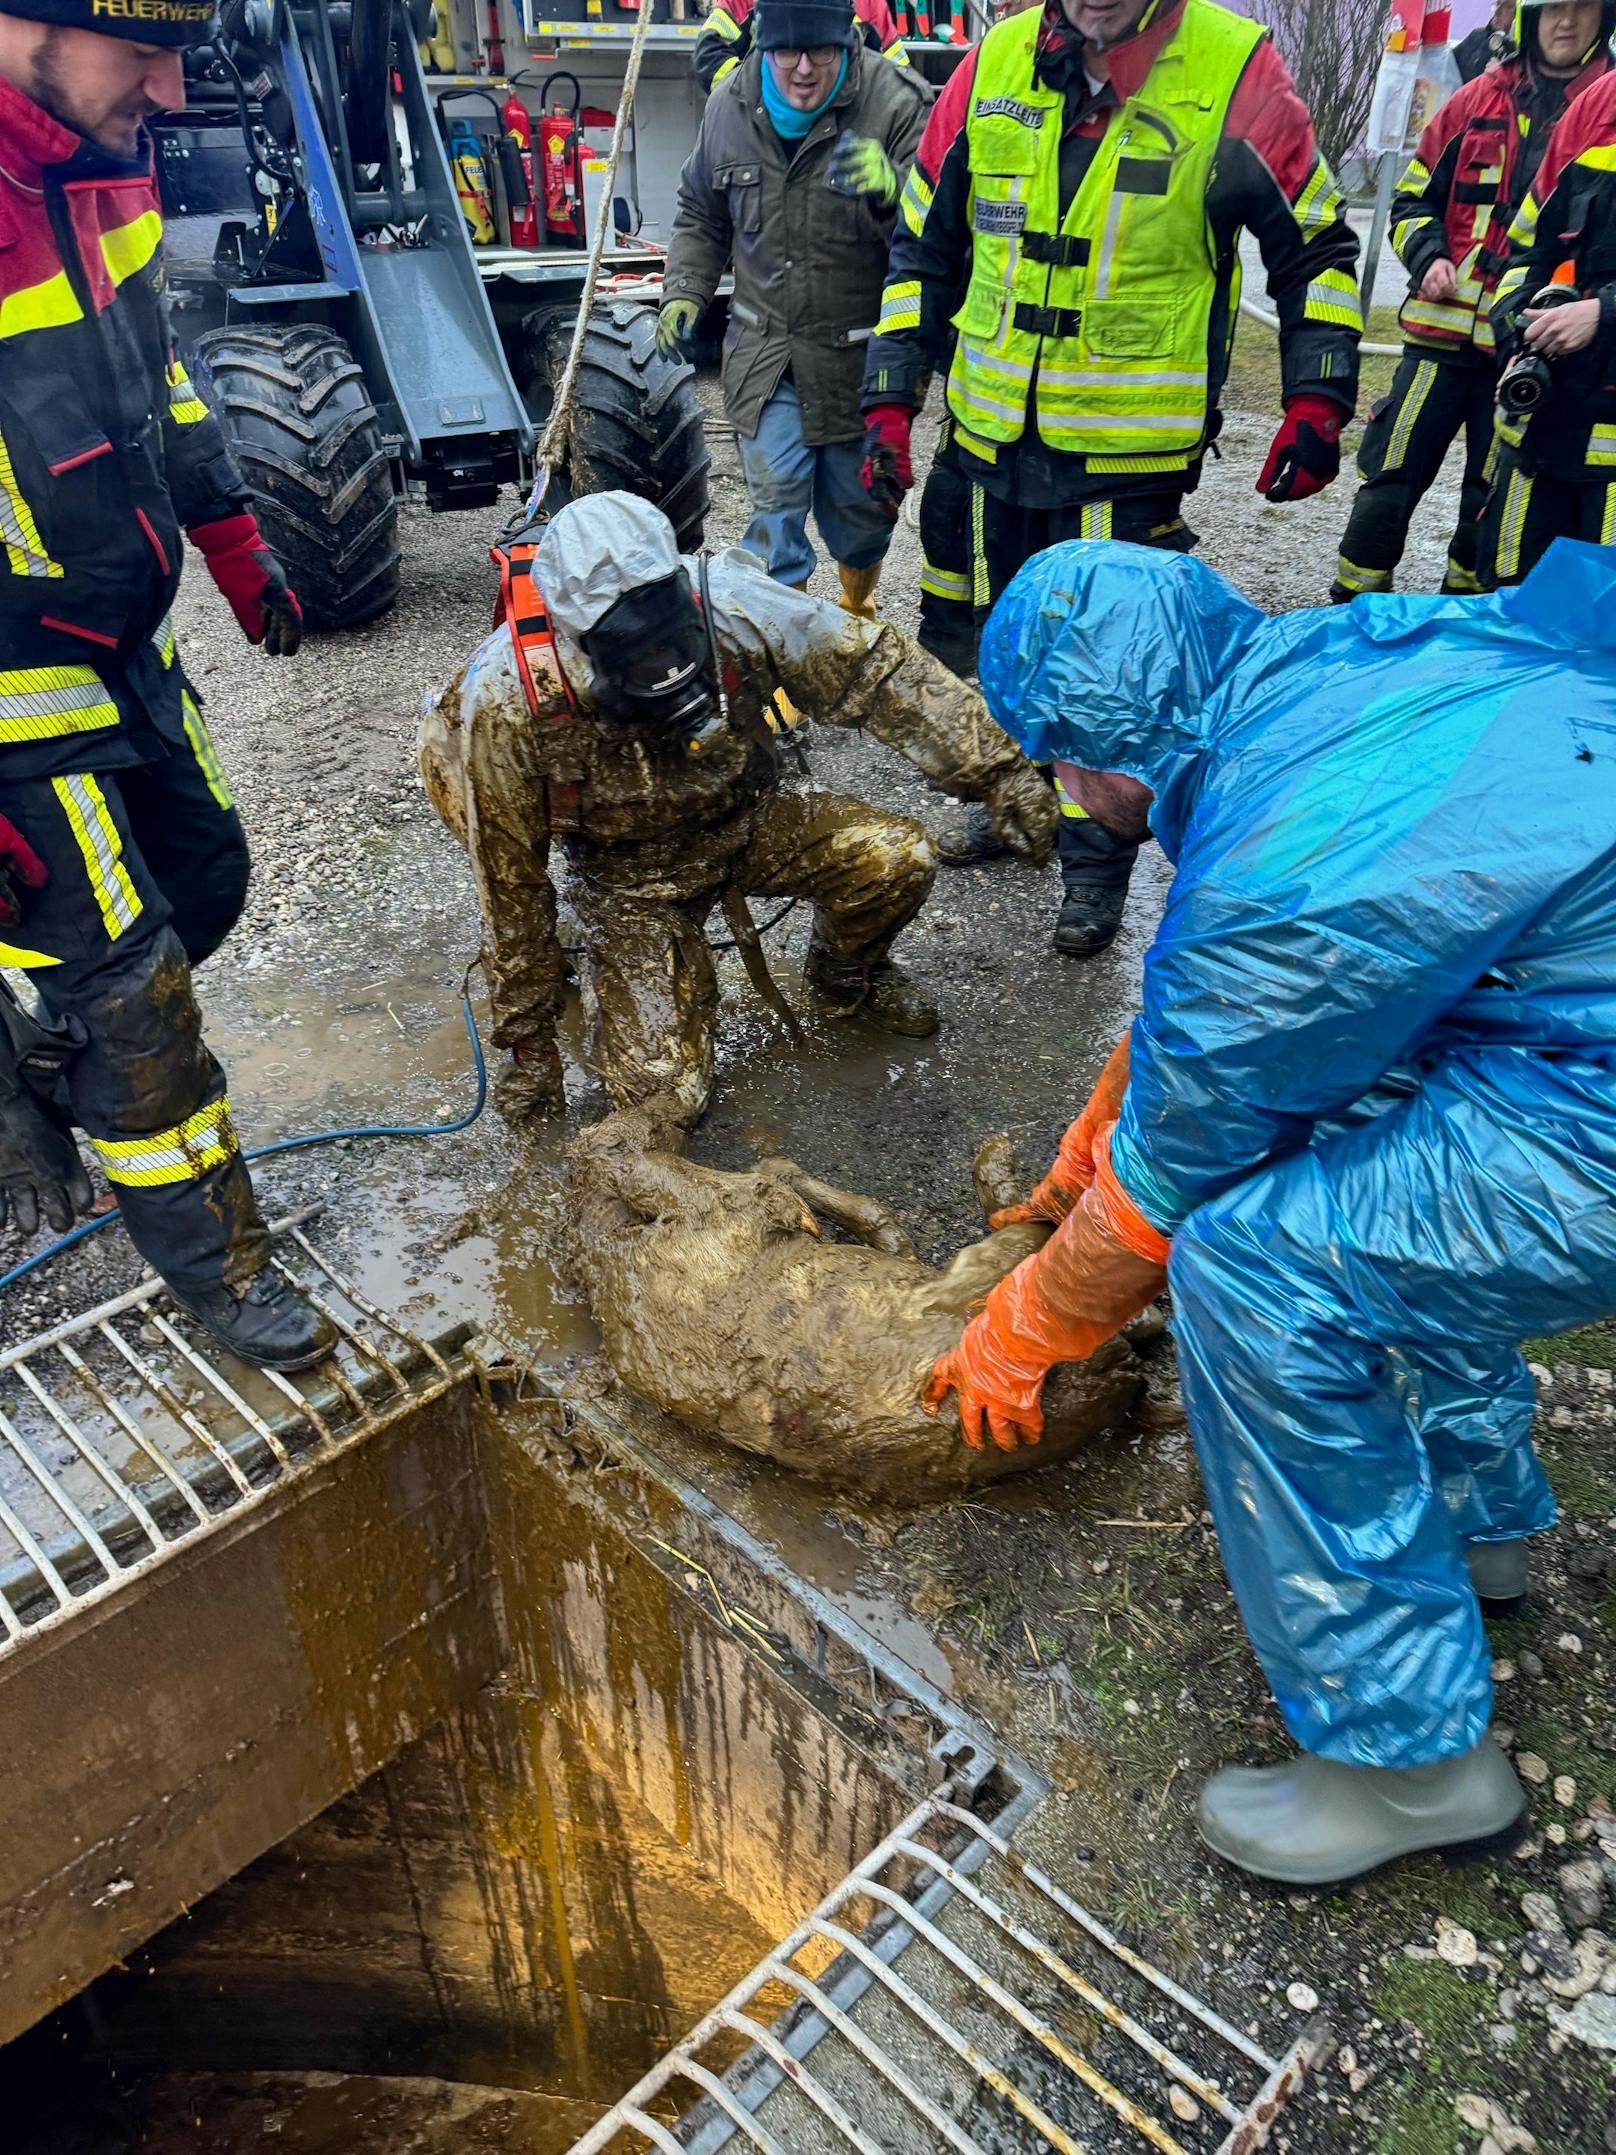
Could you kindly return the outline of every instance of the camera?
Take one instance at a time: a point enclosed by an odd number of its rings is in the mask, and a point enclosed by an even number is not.
[[[1500,410],[1510,418],[1523,418],[1535,411],[1553,383],[1550,359],[1526,345],[1507,364],[1498,381],[1496,396]],[[1542,287],[1528,303],[1531,310],[1542,310],[1577,301],[1582,296],[1576,288],[1561,283]]]

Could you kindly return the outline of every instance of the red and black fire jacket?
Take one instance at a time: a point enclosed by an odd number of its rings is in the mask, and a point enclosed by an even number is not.
[[[184,684],[167,618],[179,578],[184,529],[243,512],[249,500],[224,436],[176,360],[163,300],[161,218],[148,148],[135,160],[116,159],[63,126],[12,86],[0,81],[0,781],[116,767],[156,760],[185,738]]]
[[[1572,81],[1540,76],[1521,60],[1508,61],[1466,84],[1445,102],[1426,127],[1395,195],[1390,221],[1391,242],[1409,271],[1412,288],[1399,317],[1409,341],[1479,363],[1493,364],[1494,340],[1488,310],[1508,253],[1508,230],[1531,186],[1553,130],[1568,101],[1610,67],[1604,49]],[[1445,255],[1456,265],[1457,290],[1452,300],[1427,300],[1418,289],[1432,265]]]

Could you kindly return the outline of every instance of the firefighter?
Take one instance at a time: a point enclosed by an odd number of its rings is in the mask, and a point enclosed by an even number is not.
[[[161,298],[161,229],[146,117],[184,102],[182,51],[210,35],[212,0],[149,0],[116,12],[102,0],[0,0],[0,743],[0,963],[27,972],[41,999],[37,1015],[6,994],[0,1025],[0,1200],[27,1230],[41,1211],[58,1227],[89,1194],[66,1124],[80,1125],[116,1194],[132,1240],[188,1312],[243,1359],[286,1370],[315,1362],[335,1343],[330,1326],[269,1264],[269,1240],[232,1127],[223,1073],[204,1045],[190,976],[240,917],[249,873],[245,838],[169,620],[188,533],[249,638],[274,655],[296,649],[301,615],[280,566],[264,545],[221,432],[176,358]]]
[[[717,0],[694,43],[693,66],[703,90],[710,92],[743,62],[751,50],[756,0]],[[882,53],[896,65],[909,66],[909,57],[887,0],[852,0],[862,42],[871,49]]]
[[[1493,308],[1493,328],[1508,363],[1500,380],[1492,483],[1482,522],[1481,572],[1488,585],[1514,584],[1524,577],[1556,536],[1579,537],[1602,544],[1616,543],[1616,154],[1616,73],[1607,73],[1572,102],[1558,126],[1510,233],[1512,253]],[[1536,393],[1530,409],[1509,409],[1527,387]]]
[[[1509,59],[1511,52],[1511,35],[1516,9],[1516,0],[1498,0],[1488,21],[1476,27],[1451,47],[1461,82],[1466,84],[1480,77],[1490,65]]]
[[[1434,115],[1398,188],[1390,219],[1391,241],[1410,273],[1411,289],[1399,315],[1406,342],[1389,393],[1375,408],[1359,450],[1360,488],[1341,545],[1331,599],[1391,588],[1416,505],[1436,479],[1455,437],[1465,435],[1464,475],[1442,590],[1476,592],[1480,513],[1487,493],[1496,367],[1490,304],[1506,257],[1508,231],[1542,160],[1551,133],[1568,100],[1611,65],[1606,41],[1616,17],[1614,0],[1519,0],[1515,54],[1462,87]]]
[[[1182,552],[1196,543],[1181,510],[1219,426],[1240,231],[1257,236],[1280,321],[1285,413],[1257,485],[1272,501],[1301,500],[1336,477],[1341,426],[1353,408],[1361,317],[1355,278],[1356,242],[1307,115],[1265,30],[1209,0],[1052,0],[996,24],[950,80],[905,192],[864,379],[866,482],[892,513],[911,480],[910,431],[933,370],[946,371],[951,458],[972,486],[972,598],[989,604],[1031,554],[1065,537],[1122,537]],[[1060,832],[1064,896],[1054,946],[1071,957],[1101,952],[1117,934],[1135,849],[1111,837],[1065,800]],[[978,818],[979,858],[992,849]]]
[[[755,984],[788,1020],[744,914],[745,896],[802,896],[815,909],[803,979],[821,1009],[916,1037],[937,1029],[935,1002],[888,954],[925,899],[936,869],[930,841],[920,823],[834,792],[782,786],[768,708],[781,689],[821,723],[862,726],[956,797],[981,800],[1011,848],[1047,860],[1053,844],[1050,789],[988,717],[981,701],[891,626],[871,624],[779,584],[745,551],[681,560],[668,518],[637,496],[605,492],[562,509],[538,543],[511,541],[506,568],[507,616],[425,714],[422,773],[434,806],[469,849],[481,910],[496,1043],[513,1058],[495,1085],[501,1111],[516,1122],[565,1105],[555,1034],[565,979],[548,858],[553,837],[566,856],[569,904],[583,932],[582,975],[592,1063],[617,1107],[668,1092],[692,1121],[713,1085],[717,985],[703,923],[722,903]]]
[[[783,583],[806,585],[817,560],[806,526],[810,509],[838,569],[844,606],[870,619],[892,522],[862,488],[859,392],[864,347],[880,308],[882,273],[900,190],[924,126],[931,93],[917,75],[882,65],[858,40],[850,0],[759,0],[758,49],[713,94],[682,176],[657,334],[661,348],[671,352],[686,343],[732,261],[735,281],[722,371],[726,410],[735,425],[753,514],[744,542]]]

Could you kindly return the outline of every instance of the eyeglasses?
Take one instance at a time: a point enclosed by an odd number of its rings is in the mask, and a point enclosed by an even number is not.
[[[817,67],[830,64],[844,48],[838,45],[811,48],[773,47],[770,53],[787,69],[795,68],[804,57]]]

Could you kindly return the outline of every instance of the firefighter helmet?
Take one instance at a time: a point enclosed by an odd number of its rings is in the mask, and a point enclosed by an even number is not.
[[[1513,33],[1516,52],[1529,56],[1535,51],[1535,40],[1529,46],[1528,39],[1531,29],[1530,16],[1546,5],[1563,4],[1563,0],[1516,0]],[[1616,31],[1616,0],[1601,0],[1599,28],[1595,38],[1581,58],[1581,64],[1586,65],[1602,47],[1608,45]]]

